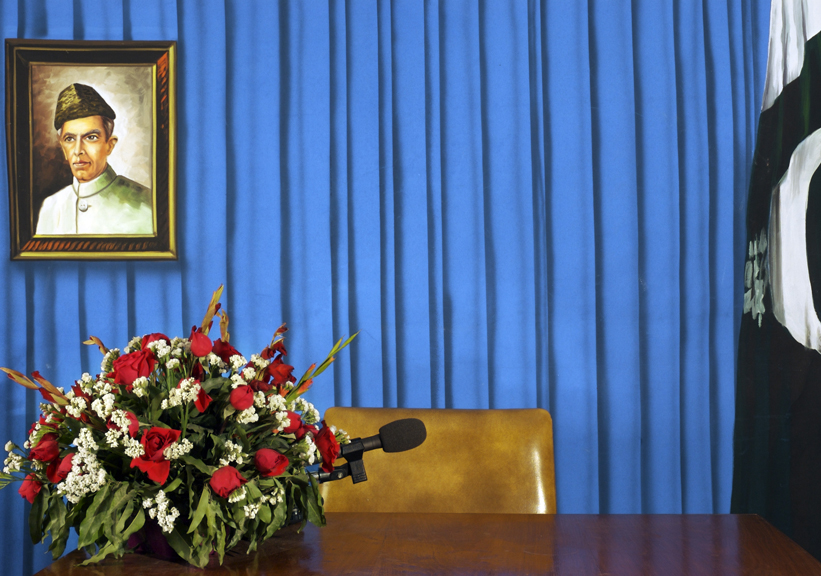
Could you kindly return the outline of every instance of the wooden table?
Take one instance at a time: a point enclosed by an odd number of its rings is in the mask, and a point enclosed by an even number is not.
[[[762,518],[752,515],[559,515],[405,514],[328,513],[328,525],[320,529],[309,524],[301,535],[291,526],[267,542],[256,554],[227,556],[224,566],[207,567],[204,572],[239,576],[359,574],[366,575],[399,574],[468,574],[665,575],[687,574],[732,576],[737,574],[802,575],[821,574],[821,564]],[[37,576],[121,576],[194,574],[203,572],[190,566],[137,555],[129,555],[84,568],[74,566],[86,556],[77,550],[39,572]]]

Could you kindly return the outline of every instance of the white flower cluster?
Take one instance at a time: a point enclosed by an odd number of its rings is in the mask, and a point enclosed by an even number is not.
[[[143,502],[143,507],[149,510],[149,515],[152,519],[156,519],[158,523],[164,532],[169,533],[173,531],[176,518],[180,515],[179,511],[174,507],[169,507],[169,501],[163,491],[159,491],[154,499],[145,499]]]
[[[193,448],[193,444],[189,440],[185,438],[178,442],[174,442],[163,451],[164,457],[168,460],[175,460],[188,453]]]
[[[3,472],[6,474],[19,471],[24,463],[25,459],[21,456],[12,452],[14,449],[19,448],[12,442],[10,441],[6,443],[5,448],[8,453],[8,457],[4,461],[4,465]]]
[[[255,422],[259,420],[259,416],[256,412],[254,406],[250,406],[250,407],[240,412],[237,417],[237,422],[241,424],[246,424]]]
[[[261,505],[257,504],[250,504],[250,503],[243,506],[243,508],[245,515],[248,519],[254,519],[259,511]]]
[[[342,445],[350,444],[350,435],[346,431],[342,429],[334,430],[334,433],[337,438],[338,442]],[[330,428],[335,429],[333,426]]]
[[[100,378],[94,383],[92,387],[93,393],[99,396],[101,396],[112,393],[113,389],[110,383],[104,379]]]
[[[275,505],[283,501],[285,491],[283,487],[277,486],[275,490],[268,494],[263,495],[260,500],[260,504],[270,504]]]
[[[281,395],[277,394],[272,394],[267,397],[267,406],[269,411],[271,412],[286,411],[286,403],[284,399]]]
[[[317,454],[316,447],[310,434],[306,434],[300,442],[295,447],[297,450],[297,456],[301,459],[305,461],[310,465],[314,464],[317,460]]]
[[[126,455],[132,458],[136,458],[144,455],[144,448],[140,442],[134,438],[132,438],[128,432],[130,424],[130,420],[126,412],[122,410],[113,410],[111,417],[112,422],[116,424],[118,428],[109,429],[106,433],[105,438],[106,442],[110,447],[115,448],[121,445],[124,447]]]
[[[102,419],[107,419],[113,412],[115,400],[115,395],[108,393],[99,398],[98,398],[93,401],[91,406],[93,411]]]
[[[180,367],[180,360],[176,358],[172,358],[167,361],[165,365],[168,370],[172,370]]]
[[[185,403],[191,402],[196,400],[201,389],[199,382],[192,378],[188,378],[180,381],[178,387],[170,390],[168,399],[162,401],[161,408],[165,410],[171,407],[179,406]]]
[[[80,387],[82,391],[88,394],[92,392],[94,384],[94,379],[88,373],[84,373],[80,380],[76,381],[76,384]]]
[[[251,381],[255,379],[256,374],[256,370],[252,367],[247,367],[242,370],[242,378],[246,381]]]
[[[238,370],[242,367],[247,364],[247,360],[241,355],[234,355],[229,358],[229,360],[231,367],[234,371]]]
[[[67,413],[75,418],[79,418],[83,412],[88,406],[86,399],[81,397],[75,397],[72,391],[67,396],[70,400],[69,404],[64,407]]]
[[[231,462],[236,462],[237,465],[240,465],[247,461],[247,455],[243,454],[241,445],[233,443],[233,442],[229,440],[225,442],[223,455],[219,462],[220,467],[228,466]]]
[[[233,390],[241,386],[247,385],[246,381],[242,377],[240,374],[233,374],[230,378],[232,383],[231,386]]]
[[[89,429],[83,427],[74,442],[78,449],[72,460],[72,467],[65,480],[57,486],[58,493],[65,496],[71,503],[76,503],[87,494],[97,492],[107,481],[106,473],[97,460],[96,455],[98,448]]]
[[[294,401],[294,407],[291,411],[298,412],[302,412],[302,420],[307,424],[314,424],[320,421],[320,414],[313,404],[301,397]]]
[[[259,370],[263,370],[270,365],[270,360],[264,359],[259,355],[255,354],[251,356],[251,363],[255,365]]]
[[[142,397],[147,395],[147,389],[149,382],[146,377],[137,377],[132,384],[132,392],[138,397]]]
[[[190,352],[190,339],[184,338],[174,337],[170,343],[173,350],[172,350],[171,354],[175,356],[181,356],[186,353]]]
[[[111,372],[113,363],[120,355],[120,350],[116,348],[111,349],[105,354],[101,363],[101,372],[104,374]]]
[[[142,341],[142,337],[136,336],[131,339],[127,345],[123,350],[123,354],[127,354],[137,349]]]
[[[171,354],[172,348],[166,340],[162,339],[160,340],[156,340],[148,344],[147,347],[149,349],[153,352],[156,358],[162,358]]]
[[[246,489],[243,485],[242,487],[236,489],[229,495],[228,502],[231,503],[235,503],[240,501],[244,499],[246,495]]]
[[[281,432],[290,425],[290,418],[287,411],[277,411],[273,413],[275,418],[276,424],[275,428],[276,432]],[[278,394],[277,397],[281,398]]]
[[[222,360],[219,356],[212,352],[210,352],[206,357],[208,364],[212,367],[217,368],[220,372],[224,372],[228,366]]]

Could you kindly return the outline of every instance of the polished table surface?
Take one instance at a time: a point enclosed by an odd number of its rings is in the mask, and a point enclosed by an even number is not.
[[[243,575],[410,574],[468,574],[665,575],[687,574],[702,575],[802,575],[821,574],[821,564],[762,518],[754,515],[573,515],[399,514],[328,513],[327,526],[319,529],[309,524],[301,534],[293,526],[282,531],[253,554],[235,553],[226,557],[224,566],[207,566],[205,573]],[[164,576],[204,572],[188,565],[133,554],[87,567],[76,567],[86,554],[76,550],[40,572],[38,576],[72,575],[77,576],[141,575]]]

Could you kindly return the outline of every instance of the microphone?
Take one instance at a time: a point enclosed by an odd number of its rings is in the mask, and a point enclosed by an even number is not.
[[[421,420],[414,418],[407,418],[391,422],[381,427],[378,434],[370,437],[359,439],[352,439],[350,443],[341,447],[340,455],[348,459],[348,455],[354,455],[360,450],[364,452],[380,448],[389,453],[402,452],[415,448],[423,443],[426,438],[426,427]]]
[[[385,452],[392,453],[406,451],[418,447],[426,440],[426,427],[421,420],[414,418],[407,418],[391,422],[381,427],[378,434],[370,437],[351,439],[350,443],[341,447],[340,456],[347,460],[346,464],[336,468],[331,472],[319,472],[318,479],[320,483],[340,479],[351,475],[353,484],[368,480],[362,459],[363,452],[382,448]]]

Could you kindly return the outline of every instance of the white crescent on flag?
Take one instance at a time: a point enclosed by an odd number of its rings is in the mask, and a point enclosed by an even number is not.
[[[793,152],[787,171],[772,193],[768,237],[768,262],[773,314],[780,323],[785,326],[796,341],[811,349],[821,352],[821,323],[815,310],[807,256],[806,219],[810,182],[821,162],[821,130],[817,130],[801,142]]]

